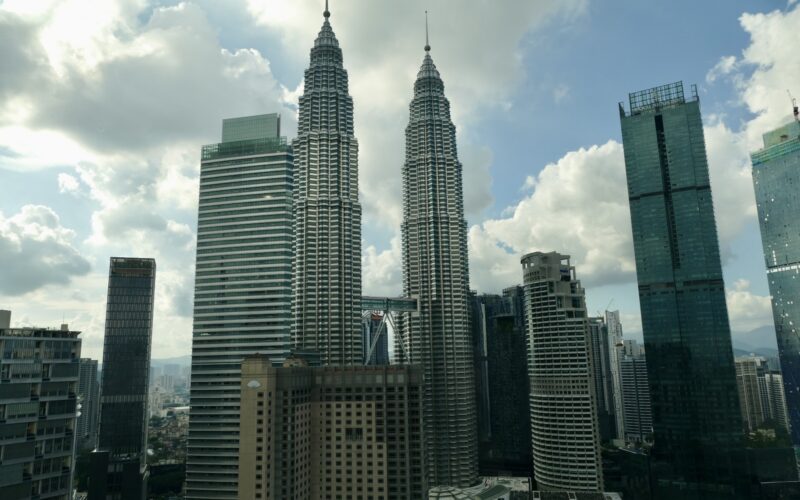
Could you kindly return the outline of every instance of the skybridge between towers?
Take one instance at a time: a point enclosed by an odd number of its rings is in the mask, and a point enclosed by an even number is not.
[[[382,318],[376,333],[371,340],[368,351],[365,357],[365,361],[372,359],[372,357],[381,335],[387,335],[387,323],[392,327],[393,332],[398,333],[395,322],[395,313],[417,312],[419,306],[417,298],[362,296],[362,320],[368,321],[372,313],[381,312]],[[402,340],[398,344],[402,350],[404,344]]]

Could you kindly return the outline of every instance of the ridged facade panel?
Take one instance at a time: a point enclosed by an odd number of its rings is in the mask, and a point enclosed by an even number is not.
[[[524,303],[528,333],[528,373],[530,381],[530,416],[534,474],[537,486],[540,490],[602,491],[603,487],[597,405],[594,389],[594,373],[584,292],[569,263],[569,257],[558,254],[535,252],[522,258],[525,292]]]
[[[320,352],[323,363],[333,365],[362,364],[361,318],[361,208],[358,198],[358,144],[353,134],[353,102],[348,93],[348,78],[342,62],[342,53],[331,27],[326,13],[326,19],[311,51],[311,63],[305,74],[304,94],[299,99],[298,137],[293,141],[296,169],[294,199],[294,264],[292,302],[293,323],[292,334],[295,348]]]
[[[191,404],[187,457],[187,499],[237,499],[241,362],[245,356],[259,353],[276,358],[285,358],[290,347],[291,314],[292,186],[293,172],[291,151],[282,140],[274,139],[225,142],[205,147],[201,169],[192,353]]]
[[[419,312],[403,314],[399,320],[396,351],[400,361],[421,366],[424,371],[425,425],[428,471],[431,486],[442,485],[465,486],[474,484],[478,479],[477,424],[468,300],[469,283],[466,222],[464,218],[462,183],[462,168],[457,156],[455,128],[451,120],[449,103],[444,94],[444,86],[430,56],[426,54],[414,88],[414,97],[410,106],[410,120],[406,130],[406,159],[403,169],[403,213],[402,236],[404,296],[418,298]]]

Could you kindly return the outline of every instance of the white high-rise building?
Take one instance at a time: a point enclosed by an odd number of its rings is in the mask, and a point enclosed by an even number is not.
[[[625,440],[624,416],[624,407],[622,395],[622,391],[620,367],[620,362],[622,358],[623,338],[623,331],[620,319],[620,315],[619,311],[606,311],[605,315],[608,334],[610,365],[611,376],[612,378],[613,409],[616,425],[616,438],[619,440]]]
[[[187,499],[236,499],[238,482],[240,368],[243,357],[259,353],[279,359],[284,358],[290,347],[291,301],[292,209],[292,152],[280,134],[280,117],[274,114],[224,120],[223,125],[223,142],[202,147],[192,355],[190,418],[187,451]]]
[[[361,211],[358,192],[358,146],[353,127],[353,102],[348,92],[348,75],[343,66],[342,52],[329,22],[330,13],[326,8],[322,27],[311,51],[309,68],[305,71],[304,92],[299,101],[298,135],[292,144],[295,157],[294,224],[295,233],[293,281],[292,285],[293,343],[297,348],[319,352],[324,365],[363,364],[361,329]]]
[[[406,159],[402,170],[403,192],[402,250],[404,296],[418,299],[419,311],[400,315],[395,352],[401,363],[420,365],[424,371],[423,393],[425,404],[424,420],[430,485],[471,486],[478,481],[478,449],[474,370],[469,318],[469,281],[466,221],[464,217],[462,183],[462,166],[458,159],[455,127],[450,118],[450,104],[444,94],[444,84],[430,56],[430,46],[426,44],[425,55],[414,86],[414,96],[410,105],[410,118],[406,131]]]
[[[547,253],[536,252],[525,255],[522,259],[526,324],[528,332],[530,395],[530,413],[534,474],[538,488],[544,490],[602,491],[603,487],[597,407],[595,399],[593,368],[584,291],[567,256],[554,252]]]

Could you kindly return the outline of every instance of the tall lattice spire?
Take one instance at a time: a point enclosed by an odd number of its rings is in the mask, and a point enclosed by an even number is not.
[[[464,217],[462,186],[462,168],[457,155],[455,127],[450,118],[450,105],[444,94],[444,85],[431,57],[426,15],[426,42],[423,62],[414,85],[414,96],[410,106],[410,119],[406,131],[406,159],[402,170],[403,194],[402,248],[404,296],[419,298],[419,313],[401,315],[396,340],[401,362],[420,365],[424,369],[425,427],[428,473],[431,486],[449,485],[462,487],[473,485],[478,479],[477,418],[474,391],[473,364],[468,309],[469,286],[466,221]]]
[[[292,336],[295,347],[319,352],[325,365],[363,364],[360,327],[361,299],[361,209],[358,196],[358,145],[353,133],[353,103],[348,91],[348,75],[343,66],[341,49],[329,21],[330,13],[326,2],[323,24],[310,53],[310,65],[305,72],[304,94],[299,101],[298,135],[293,142],[295,169],[295,184],[293,197],[295,240],[292,309],[293,313]]]

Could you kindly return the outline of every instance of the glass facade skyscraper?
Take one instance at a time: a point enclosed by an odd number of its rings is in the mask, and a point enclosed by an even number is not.
[[[689,99],[685,99],[683,84],[679,82],[630,94],[629,112],[620,103],[620,113],[644,340],[647,353],[647,367],[651,391],[654,438],[653,456],[657,498],[734,498],[731,453],[743,440],[731,339],[699,101],[695,91]]]
[[[406,154],[402,172],[403,199],[402,244],[403,288],[404,297],[418,298],[419,312],[405,313],[399,317],[395,350],[401,363],[420,365],[424,369],[425,428],[430,486],[470,486],[478,481],[477,419],[474,386],[473,353],[469,319],[469,278],[466,223],[463,206],[462,167],[457,154],[456,131],[450,116],[450,104],[444,93],[444,84],[426,45],[424,58],[415,82],[406,134]]]
[[[237,498],[239,442],[238,434],[241,361],[246,356],[260,353],[275,359],[283,359],[290,350],[292,249],[292,201],[293,159],[291,149],[280,135],[280,118],[277,113],[223,120],[223,142],[202,147],[192,352],[190,416],[187,452],[187,498]]]
[[[146,453],[148,414],[147,410],[156,269],[156,260],[145,258],[127,258],[111,257],[110,263],[106,314],[101,392],[100,427],[97,451],[92,455],[89,491],[89,499],[127,499],[140,498],[146,493],[147,477]]]
[[[94,449],[97,444],[100,402],[100,386],[98,378],[98,361],[87,358],[80,358],[80,372],[78,390],[78,396],[81,407],[80,414],[77,421],[77,442],[80,449]]]
[[[786,402],[789,414],[791,437],[795,448],[800,445],[800,193],[800,122],[795,121],[763,135],[764,148],[752,154],[752,173],[770,294],[772,298],[772,307]]]

